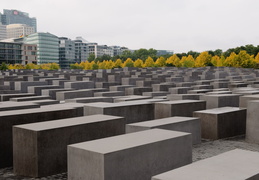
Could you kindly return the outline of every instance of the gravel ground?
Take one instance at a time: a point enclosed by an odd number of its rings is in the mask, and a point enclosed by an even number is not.
[[[244,137],[234,137],[236,138],[227,139],[212,141],[204,141],[200,144],[193,147],[193,162],[200,160],[220,154],[224,152],[232,150],[237,148],[247,150],[255,151],[259,152],[259,144],[252,144],[245,142],[245,141]],[[40,178],[31,178],[18,176],[14,176],[12,167],[8,168],[0,169],[0,180],[66,180],[67,178],[67,173],[64,173],[56,175]]]

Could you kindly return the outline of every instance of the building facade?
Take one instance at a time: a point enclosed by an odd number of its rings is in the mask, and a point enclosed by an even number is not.
[[[22,43],[6,42],[0,42],[0,63],[4,62],[8,64],[15,64],[17,63],[21,64],[22,62]]]
[[[1,21],[3,25],[16,24],[25,24],[34,28],[34,31],[37,32],[37,21],[35,17],[30,18],[28,13],[16,10],[10,10],[4,9],[3,12],[3,14],[1,14]]]
[[[9,24],[11,25],[7,25],[6,28],[7,38],[18,38],[22,37],[35,33],[34,27],[29,26],[25,24]]]
[[[44,33],[40,32],[42,33],[36,33],[29,35],[28,36],[24,38],[24,43],[27,44],[33,44],[37,45],[37,64],[54,63],[59,63],[59,41],[58,37],[52,34],[48,33]]]
[[[84,40],[77,39],[75,41],[74,39],[75,47],[75,60],[78,64],[79,63],[83,61],[86,61],[88,59],[89,55],[88,43],[83,41]]]
[[[70,64],[74,64],[76,62],[75,57],[75,42],[70,39],[69,39],[65,37],[59,37],[59,64],[61,68],[62,69],[66,69],[70,68]]]
[[[35,45],[29,44],[22,44],[22,64],[25,65],[29,63],[37,64],[37,45],[33,44]]]
[[[0,40],[6,39],[7,38],[6,29],[6,25],[2,25],[0,22]]]

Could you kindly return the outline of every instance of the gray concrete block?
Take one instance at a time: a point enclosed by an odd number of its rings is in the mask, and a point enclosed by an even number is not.
[[[24,97],[35,96],[35,94],[29,93],[19,93],[15,94],[2,94],[0,95],[1,101],[8,101],[12,98]]]
[[[33,93],[39,96],[43,94],[40,92],[44,89],[55,89],[62,88],[60,86],[52,85],[45,85],[41,86],[30,86],[28,87],[28,91],[29,93]]]
[[[36,81],[29,82],[27,81],[22,81],[18,82],[15,82],[15,90],[18,90],[22,92],[23,93],[27,93],[28,91],[28,87],[31,86],[36,86],[47,85],[47,82],[43,81],[42,82]]]
[[[131,101],[142,100],[146,99],[150,99],[153,97],[149,96],[145,96],[135,95],[131,95],[133,96],[128,96],[114,97],[114,102],[120,102]]]
[[[10,101],[20,102],[27,101],[39,100],[50,99],[50,96],[29,96],[27,97],[23,97],[11,98]]]
[[[248,102],[254,100],[259,100],[259,95],[248,95],[244,96],[240,96],[239,101],[239,107],[242,108],[247,108]]]
[[[210,158],[205,159],[180,168],[163,173],[152,177],[152,180],[188,180],[192,179],[199,180],[207,179],[212,180],[236,180],[245,179],[254,180],[259,179],[259,166],[258,168],[259,160],[259,153],[240,149],[235,149]]]
[[[246,129],[246,141],[253,143],[255,143],[259,144],[259,123],[258,119],[259,115],[258,111],[259,105],[259,100],[253,100],[248,102],[247,111]]]
[[[206,102],[201,100],[176,100],[174,101],[156,102],[155,105],[155,119],[159,119],[168,117],[177,116],[181,116],[192,117],[194,111],[203,110],[207,109],[206,108]]]
[[[131,133],[156,128],[168,130],[185,132],[193,134],[192,135],[192,142],[193,144],[197,144],[201,143],[201,125],[200,120],[199,118],[174,116],[175,117],[172,117],[154,120],[142,122],[129,124],[126,125],[126,133]]]
[[[125,95],[141,95],[145,92],[151,92],[152,90],[152,88],[150,87],[133,87],[129,88],[126,88],[125,91]]]
[[[66,91],[72,91],[76,89],[68,89],[70,88],[66,89],[60,88],[58,89],[43,89],[42,91],[42,95],[45,96],[50,96],[52,100],[53,99],[56,99],[56,94],[57,92]]]
[[[84,115],[102,114],[118,116],[125,117],[127,125],[129,123],[131,123],[145,121],[154,119],[154,105],[152,101],[150,102],[146,101],[142,101],[138,100],[140,101],[132,101],[116,103],[93,103],[85,104],[84,109]]]
[[[39,177],[52,175],[67,171],[67,145],[87,141],[123,134],[125,133],[125,119],[121,117],[102,115],[93,115],[91,116],[87,116],[51,121],[28,124],[23,125],[13,126],[13,145],[14,173],[22,176]]]
[[[13,111],[18,110],[25,109],[40,108],[40,105],[37,105],[30,102],[17,102],[8,101],[4,102],[1,102],[0,105],[0,111]]]
[[[205,100],[206,102],[206,109],[209,109],[223,107],[229,106],[230,107],[239,107],[239,99],[241,95],[237,94],[215,94],[213,95],[205,95],[201,96],[200,100]]]
[[[213,139],[213,140],[231,137],[245,134],[246,128],[246,109],[242,109],[234,107],[220,107],[222,108],[218,108],[194,112],[193,115],[195,117],[199,117],[201,120],[201,126],[202,138],[207,139]]]
[[[83,105],[79,104],[75,104],[69,103],[70,104],[54,105],[44,106],[40,108],[21,110],[10,111],[0,112],[0,129],[1,127],[0,134],[0,160],[1,158],[0,164],[0,168],[12,166],[13,160],[12,151],[13,153],[12,144],[12,126],[17,125],[46,121],[60,119],[82,116],[83,116]]]
[[[105,97],[124,96],[125,94],[125,92],[123,91],[107,91],[105,92],[95,92],[94,95],[96,97],[101,97],[99,96]]]
[[[80,81],[76,82],[65,82],[64,86],[65,88],[80,89],[90,89],[95,88],[95,86],[94,82],[90,81]]]
[[[192,150],[191,135],[188,133],[158,129],[155,129],[107,138],[71,145],[68,146],[68,180],[82,179],[101,180],[107,179],[122,180],[150,180],[152,176],[166,171],[172,169],[183,166],[192,162]]]
[[[188,100],[186,99],[193,100],[200,100],[200,96],[203,96],[200,94],[168,94],[167,97],[167,99],[171,101],[174,100]]]
[[[112,103],[114,100],[114,98],[110,97],[87,97],[85,98],[80,98],[68,99],[64,101],[66,102],[81,103],[86,103],[101,102],[108,102]]]

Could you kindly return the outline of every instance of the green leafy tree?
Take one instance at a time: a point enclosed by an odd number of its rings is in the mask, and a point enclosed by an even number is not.
[[[7,70],[8,69],[8,65],[4,62],[2,62],[2,64],[0,66],[0,70]]]

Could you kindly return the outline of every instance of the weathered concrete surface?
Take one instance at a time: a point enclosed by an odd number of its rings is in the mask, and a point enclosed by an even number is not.
[[[240,149],[236,149],[216,156],[214,157],[208,158],[180,168],[161,174],[152,177],[152,180],[186,180],[195,179],[199,180],[203,179],[218,180],[226,180],[255,179],[259,179],[259,166],[258,168],[259,160],[259,153]]]
[[[87,116],[51,121],[27,124],[23,125],[13,126],[13,151],[14,173],[18,175],[36,177],[48,176],[53,174],[57,174],[62,172],[66,172],[67,168],[67,145],[86,141],[124,134],[125,132],[125,119],[121,117],[104,115],[93,115],[91,116]]]
[[[194,111],[203,110],[207,109],[206,108],[206,102],[201,100],[174,100],[176,101],[171,101],[159,102],[155,103],[155,119],[157,119],[175,116],[183,116],[192,117]]]
[[[201,125],[200,120],[199,118],[187,117],[174,116],[174,117],[165,118],[154,120],[136,123],[128,124],[126,126],[126,133],[130,133],[135,132],[156,128],[170,130],[176,131],[187,132],[192,134],[192,142],[193,144],[197,144],[201,143]]]
[[[72,180],[79,179],[96,179],[137,180],[150,180],[153,175],[191,163],[191,159],[192,155],[191,151],[192,147],[191,139],[191,135],[187,133],[158,129],[150,130],[107,138],[71,145],[68,146],[68,179]]]
[[[199,117],[201,120],[201,126],[202,138],[207,139],[211,139],[215,140],[218,139],[231,137],[245,134],[246,126],[246,109],[242,109],[234,107],[224,107],[220,108],[217,108],[199,111],[195,111],[193,114],[194,117]]]

